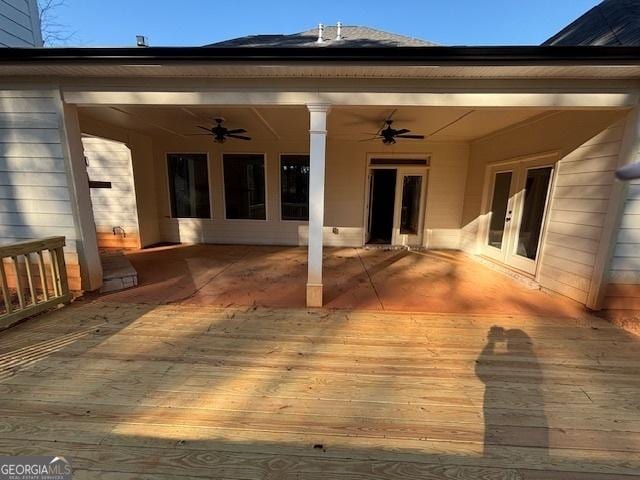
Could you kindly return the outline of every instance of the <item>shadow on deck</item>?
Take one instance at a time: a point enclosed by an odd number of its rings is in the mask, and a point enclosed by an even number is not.
[[[640,475],[640,374],[640,340],[601,320],[534,317],[523,315],[403,314],[350,311],[315,311],[255,308],[227,309],[198,306],[79,302],[69,307],[34,319],[0,335],[1,450],[6,454],[55,454],[70,457],[78,478],[202,478],[406,479],[621,479]]]

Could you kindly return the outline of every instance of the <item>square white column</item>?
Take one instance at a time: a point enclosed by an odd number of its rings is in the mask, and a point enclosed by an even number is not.
[[[310,113],[310,167],[309,203],[308,252],[308,279],[306,287],[306,303],[308,307],[321,307],[323,303],[322,269],[323,251],[324,198],[325,176],[326,138],[327,133],[326,126],[326,119],[330,106],[326,104],[309,104],[308,108]]]

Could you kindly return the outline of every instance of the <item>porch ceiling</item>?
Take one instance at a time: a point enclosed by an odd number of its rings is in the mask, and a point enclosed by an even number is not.
[[[191,106],[187,107],[171,106],[101,106],[79,108],[82,115],[110,124],[152,135],[164,135],[169,134],[186,137],[190,134],[199,133],[197,125],[210,125],[215,117],[223,117],[230,128],[244,127],[255,140],[295,141],[308,136],[308,110],[303,107],[205,107]],[[382,126],[385,119],[391,115],[398,126],[427,136],[427,140],[444,141],[467,141],[479,138],[549,111],[541,109],[483,109],[432,107],[335,107],[328,117],[328,137],[334,140],[366,140]]]

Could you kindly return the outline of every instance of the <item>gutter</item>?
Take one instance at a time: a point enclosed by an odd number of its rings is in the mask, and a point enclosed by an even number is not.
[[[179,47],[73,48],[0,48],[0,64],[68,64],[72,63],[93,64],[116,64],[121,65],[155,63],[272,63],[284,64],[301,63],[388,64],[423,66],[457,66],[582,65],[604,66],[627,65],[640,66],[640,47],[604,46],[458,46],[448,47],[435,46],[431,47],[287,47],[283,48],[261,47]]]

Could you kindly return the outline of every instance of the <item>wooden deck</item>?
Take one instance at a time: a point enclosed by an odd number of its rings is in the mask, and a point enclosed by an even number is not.
[[[130,479],[214,478],[237,479],[560,479],[594,480],[639,478],[640,472],[640,339],[599,320],[497,315],[372,313],[261,309],[228,310],[206,307],[78,303],[0,333],[0,454],[63,454],[74,464],[75,478]],[[506,330],[488,335],[494,325]]]

